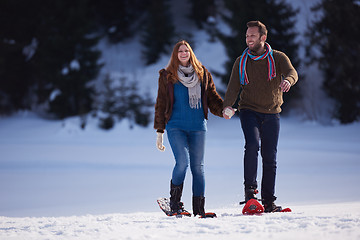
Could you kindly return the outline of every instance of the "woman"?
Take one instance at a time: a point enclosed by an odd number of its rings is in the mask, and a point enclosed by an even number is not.
[[[180,214],[185,215],[189,214],[184,208],[180,201],[182,194],[183,184],[189,163],[193,179],[192,189],[193,193],[193,214],[202,217],[213,217],[216,215],[210,213],[206,214],[204,208],[205,201],[204,194],[205,190],[204,163],[205,134],[207,129],[208,107],[214,115],[222,117],[222,108],[223,101],[217,92],[211,75],[196,57],[188,42],[182,40],[175,44],[168,66],[160,71],[158,87],[158,94],[155,107],[155,112],[154,127],[157,131],[157,138],[156,142],[157,148],[161,151],[165,151],[165,146],[163,146],[163,134],[166,129],[169,142],[173,152],[176,163],[173,170],[170,186],[170,199],[171,215],[176,215]]]

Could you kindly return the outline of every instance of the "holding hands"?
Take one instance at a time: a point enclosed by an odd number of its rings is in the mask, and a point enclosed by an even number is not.
[[[223,117],[226,119],[231,119],[231,118],[235,113],[236,109],[231,108],[233,107],[228,106],[224,108],[223,111]]]

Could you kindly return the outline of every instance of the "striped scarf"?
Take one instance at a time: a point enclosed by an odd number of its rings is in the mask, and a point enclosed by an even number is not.
[[[241,56],[239,64],[239,68],[240,82],[243,85],[247,85],[249,82],[246,71],[246,64],[248,57],[248,56],[253,60],[258,61],[256,60],[261,60],[267,58],[268,62],[268,80],[270,81],[275,77],[276,77],[275,63],[273,55],[273,51],[271,47],[268,43],[265,42],[265,47],[266,51],[263,55],[257,56],[250,54],[250,52],[249,48],[246,48]]]

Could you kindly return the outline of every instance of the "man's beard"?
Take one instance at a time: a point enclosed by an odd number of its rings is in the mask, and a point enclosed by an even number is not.
[[[261,48],[262,50],[262,45],[260,43],[256,43],[253,47],[250,48],[249,46],[249,48],[252,53],[258,53]]]

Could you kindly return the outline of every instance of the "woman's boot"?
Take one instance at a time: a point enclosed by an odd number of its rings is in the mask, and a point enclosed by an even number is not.
[[[171,211],[173,215],[191,215],[190,213],[183,208],[183,203],[180,201],[181,199],[183,188],[183,184],[179,185],[174,185],[171,180],[170,189],[170,205]]]
[[[216,214],[211,212],[207,213],[206,214],[204,209],[205,201],[205,197],[202,196],[198,197],[193,196],[193,212],[194,216],[199,215],[201,219],[202,218],[212,217],[210,218],[216,217]]]

